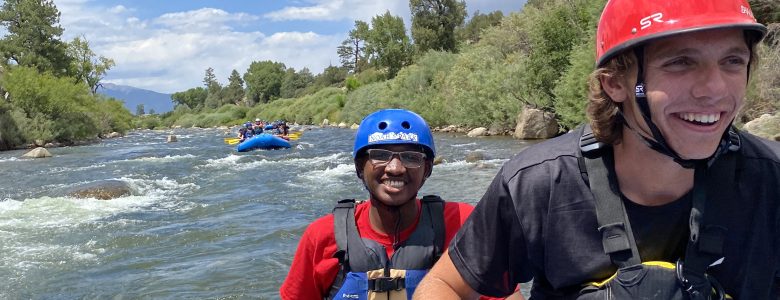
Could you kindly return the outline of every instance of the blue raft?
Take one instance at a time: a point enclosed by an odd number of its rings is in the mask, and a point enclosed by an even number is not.
[[[276,136],[269,134],[261,134],[253,137],[237,145],[237,152],[243,152],[250,151],[256,149],[275,149],[290,148],[290,143],[286,140]]]

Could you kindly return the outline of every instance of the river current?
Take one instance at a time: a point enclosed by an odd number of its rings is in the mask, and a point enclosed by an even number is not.
[[[331,128],[315,128],[306,131],[291,149],[240,153],[222,141],[229,133],[219,129],[180,129],[160,131],[133,131],[123,137],[85,146],[49,148],[54,157],[42,159],[21,159],[22,150],[0,152],[0,299],[277,299],[279,286],[286,276],[301,234],[311,221],[330,212],[336,201],[345,198],[366,199],[367,193],[355,174],[351,153],[354,130]],[[447,200],[475,204],[503,163],[531,143],[504,137],[467,138],[462,134],[434,134],[438,153],[446,161],[435,166],[432,175],[421,190],[421,195],[436,194]],[[110,200],[82,199],[67,196],[68,189],[104,180],[122,181],[132,189],[132,195]],[[466,155],[478,151],[484,159],[466,163]],[[166,143],[166,136],[176,135],[178,142]]]

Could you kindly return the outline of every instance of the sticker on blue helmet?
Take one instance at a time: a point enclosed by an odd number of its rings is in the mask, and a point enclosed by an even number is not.
[[[384,133],[380,132],[376,132],[368,136],[368,143],[373,143],[381,141],[396,140],[418,142],[419,140],[418,135],[414,133],[394,132]]]

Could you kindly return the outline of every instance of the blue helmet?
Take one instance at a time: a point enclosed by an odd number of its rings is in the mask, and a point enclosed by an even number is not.
[[[422,146],[431,159],[435,157],[435,147],[433,137],[429,127],[423,118],[417,114],[411,111],[402,109],[385,109],[370,114],[363,119],[356,133],[353,151],[353,158],[356,158],[359,153],[366,148],[374,145],[393,144],[410,144]]]

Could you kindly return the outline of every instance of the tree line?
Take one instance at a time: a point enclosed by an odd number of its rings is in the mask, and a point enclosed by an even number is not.
[[[295,70],[284,68],[282,63],[267,61],[261,62],[266,68],[251,68],[243,76],[246,86],[245,103],[237,100],[209,105],[177,107],[175,111],[148,123],[148,127],[159,126],[208,126],[237,124],[244,120],[258,118],[273,120],[280,119],[315,125],[325,119],[335,122],[359,123],[363,116],[379,108],[398,107],[411,109],[421,114],[432,126],[459,125],[469,127],[485,126],[498,133],[514,129],[517,115],[524,109],[530,107],[554,112],[563,132],[584,122],[587,93],[587,77],[595,65],[594,47],[596,23],[606,0],[528,0],[522,11],[504,16],[500,11],[487,14],[476,13],[466,22],[465,2],[452,0],[409,0],[409,6],[412,18],[411,37],[407,36],[402,19],[387,12],[372,18],[370,22],[356,21],[348,36],[336,50],[341,66],[331,66],[315,78],[327,73],[337,75],[326,81],[301,80],[299,85],[278,83],[294,81]],[[780,64],[780,52],[776,38],[777,26],[770,26],[772,32],[759,48],[762,59],[751,80],[745,112],[738,122],[744,122],[765,113],[775,113],[780,107],[775,83],[780,79],[780,73],[770,66]],[[760,23],[769,24],[780,22],[780,2],[772,0],[750,0],[754,13]],[[208,94],[199,89],[199,96],[204,102]],[[263,78],[250,83],[250,78]]]
[[[176,93],[171,97],[175,103],[199,111],[204,108],[217,108],[227,104],[241,105],[249,107],[281,98],[295,98],[310,94],[327,87],[342,87],[349,76],[368,71],[378,76],[374,80],[393,79],[400,69],[413,63],[415,59],[415,54],[423,54],[429,50],[448,51],[457,51],[459,41],[477,42],[480,30],[498,23],[504,15],[499,11],[488,14],[476,13],[469,23],[464,23],[466,12],[464,3],[453,0],[412,0],[409,5],[413,11],[412,37],[416,43],[407,35],[405,26],[401,17],[392,15],[388,12],[373,17],[370,23],[357,20],[347,37],[336,50],[340,58],[341,65],[327,67],[321,74],[313,75],[307,67],[297,71],[293,68],[287,68],[283,62],[267,61],[252,62],[244,74],[240,75],[237,70],[232,70],[227,85],[223,87],[214,76],[214,69],[210,67],[206,70],[202,86]]]

